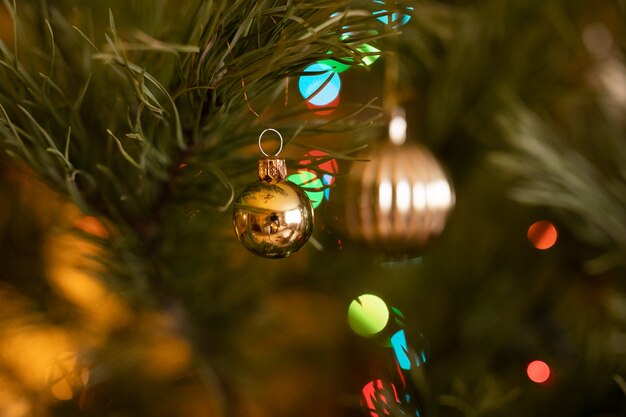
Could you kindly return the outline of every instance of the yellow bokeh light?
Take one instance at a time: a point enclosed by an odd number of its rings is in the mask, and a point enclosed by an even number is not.
[[[171,335],[155,338],[146,348],[145,357],[145,372],[148,376],[158,378],[166,378],[175,376],[183,372],[188,365],[191,359],[191,350],[188,344],[183,340],[177,337]]]
[[[31,405],[26,394],[20,386],[19,388],[14,379],[9,377],[4,377],[0,373],[0,416],[5,417],[31,417],[34,413]]]
[[[74,394],[72,388],[66,380],[63,380],[58,383],[52,386],[51,391],[54,396],[59,400],[64,401],[71,400]]]
[[[47,386],[51,370],[56,366],[57,359],[62,353],[72,349],[72,342],[68,334],[60,328],[48,325],[34,325],[18,319],[3,328],[0,343],[0,355],[5,366],[9,367],[26,386],[34,390],[42,390]]]
[[[51,387],[51,392],[57,400],[65,401],[70,400],[86,386],[89,380],[89,369],[85,367],[80,367],[77,358],[76,354],[71,351],[59,358],[49,374],[49,383]]]
[[[379,296],[368,294],[364,294],[352,301],[348,310],[348,321],[351,328],[358,334],[365,337],[373,337],[384,329],[389,320],[389,310],[385,302]]]
[[[105,287],[96,275],[101,267],[94,261],[89,261],[89,258],[95,259],[102,253],[100,248],[69,233],[56,235],[49,238],[48,247],[48,253],[49,265],[47,273],[52,286],[57,290],[62,297],[73,303],[84,311],[90,323],[90,332],[105,334],[111,329],[127,323],[131,318],[131,313],[127,305],[114,293]]]

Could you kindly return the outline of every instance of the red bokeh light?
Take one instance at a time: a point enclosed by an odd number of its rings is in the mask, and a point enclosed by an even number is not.
[[[85,216],[78,219],[74,222],[74,226],[84,232],[103,239],[107,239],[109,236],[109,232],[101,222],[96,217],[90,216]]]
[[[304,100],[308,108],[318,115],[323,116],[329,115],[334,112],[336,107],[338,107],[340,100],[340,94],[338,94],[336,98],[327,104],[320,106],[313,104],[308,100]]]
[[[550,221],[539,221],[534,223],[529,227],[527,235],[528,239],[536,249],[543,250],[551,248],[556,242],[558,238],[558,233],[556,228]]]
[[[389,415],[388,407],[389,405],[389,400],[384,396],[385,391],[392,393],[396,402],[400,404],[400,401],[395,387],[393,383],[389,383],[389,387],[382,380],[379,379],[372,381],[365,385],[362,390],[362,397],[365,401],[364,405],[370,413],[371,417],[380,417],[383,415]]]
[[[527,374],[530,380],[536,383],[542,383],[546,382],[549,378],[551,373],[549,366],[544,362],[539,360],[532,361],[527,367]]]
[[[304,159],[300,161],[300,165],[308,165],[312,163],[319,166],[319,169],[333,175],[338,172],[338,165],[336,159],[329,159],[321,163],[317,164],[316,162],[320,160],[325,159],[330,155],[322,150],[313,149],[304,155]]]

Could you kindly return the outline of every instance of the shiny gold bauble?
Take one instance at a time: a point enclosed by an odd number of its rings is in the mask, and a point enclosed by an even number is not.
[[[252,184],[245,188],[236,201],[234,206],[233,217],[233,225],[238,238],[245,247],[254,254],[268,258],[284,258],[299,250],[308,240],[312,233],[314,213],[311,202],[305,192],[297,185],[282,178],[286,178],[286,169],[281,170],[284,160],[263,159],[259,163],[259,181]]]
[[[345,226],[347,235],[353,241],[362,244],[374,252],[393,258],[408,258],[419,256],[427,244],[443,231],[449,213],[455,202],[455,195],[446,174],[437,160],[425,146],[406,143],[399,145],[389,142],[375,145],[359,157],[370,162],[354,162],[349,176],[345,194]]]

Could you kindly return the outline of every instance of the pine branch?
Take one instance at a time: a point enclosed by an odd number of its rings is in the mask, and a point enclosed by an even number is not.
[[[579,233],[580,239],[605,248],[609,254],[614,253],[622,254],[617,258],[622,267],[626,258],[626,179],[620,171],[608,172],[574,148],[570,142],[563,139],[557,131],[519,103],[507,103],[508,112],[501,113],[498,120],[502,133],[511,147],[508,151],[495,153],[491,159],[500,169],[518,179],[517,184],[513,191],[514,198],[527,204],[542,205],[562,210],[574,216],[570,226]],[[624,139],[619,136],[607,136],[602,139],[610,149],[621,149],[620,142]],[[607,155],[615,160],[602,165],[620,166],[626,155],[618,152]],[[612,255],[604,259],[612,262],[601,266],[598,261],[593,269],[597,272],[615,266],[616,257]]]
[[[248,145],[263,122],[258,117],[280,90],[285,78],[297,75],[306,65],[322,57],[350,55],[357,62],[363,58],[356,46],[372,37],[360,35],[357,41],[340,39],[346,25],[356,33],[364,33],[373,19],[368,13],[347,11],[329,19],[339,5],[330,1],[276,3],[239,0],[232,4],[224,2],[199,2],[182,9],[174,1],[163,1],[146,15],[145,10],[127,10],[125,2],[107,2],[111,8],[107,13],[102,2],[74,2],[77,8],[70,23],[67,5],[50,4],[42,9],[35,3],[7,4],[16,20],[16,45],[12,49],[0,43],[0,127],[6,151],[19,158],[77,202],[84,211],[106,217],[128,241],[122,246],[153,263],[159,252],[161,225],[180,195],[200,202],[201,197],[188,191],[202,186],[209,194],[220,187],[228,195],[212,203],[215,209],[224,210],[233,198],[233,187],[225,168],[241,158],[237,154]],[[208,175],[201,185],[196,177],[186,177],[179,166],[198,160]],[[149,273],[141,268],[135,274],[158,274],[159,268],[151,267]],[[124,19],[117,20],[123,7]],[[133,12],[144,14],[135,19]]]

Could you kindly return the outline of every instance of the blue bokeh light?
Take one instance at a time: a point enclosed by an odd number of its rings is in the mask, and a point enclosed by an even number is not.
[[[392,334],[390,341],[397,359],[399,365],[401,369],[407,370],[411,370],[411,360],[408,355],[409,355],[409,351],[404,330],[400,330],[393,335]]]
[[[341,81],[338,74],[334,72],[332,67],[318,62],[307,67],[303,72],[312,74],[308,75],[302,75],[299,79],[299,90],[304,99],[316,106],[322,106],[327,105],[332,102],[338,97],[341,87]]]
[[[414,350],[410,350],[408,346],[404,329],[401,329],[392,335],[390,339],[390,343],[394,351],[399,367],[405,370],[410,370],[413,364],[414,364],[418,367],[426,363],[427,360],[425,351],[422,348],[417,354]]]
[[[385,25],[394,24],[394,28],[405,25],[411,19],[411,15],[397,12],[390,12],[386,10],[380,10],[373,13],[374,16]],[[385,2],[381,0],[374,0],[375,3],[381,4],[385,5]],[[406,9],[409,12],[413,10],[413,6],[407,6]],[[391,16],[391,22],[389,21]]]

